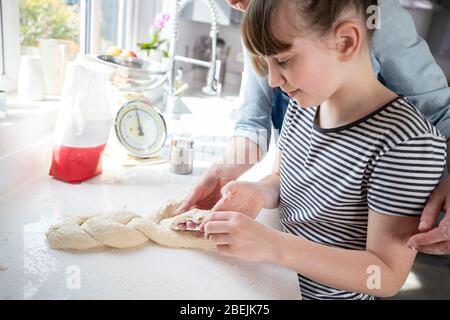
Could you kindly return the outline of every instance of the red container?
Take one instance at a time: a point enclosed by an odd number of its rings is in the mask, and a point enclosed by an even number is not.
[[[93,177],[94,177],[102,172],[102,158],[106,145],[106,144],[95,147],[85,148],[61,146],[56,146],[53,151],[53,156],[52,163],[49,174],[55,178],[70,183],[80,183]]]

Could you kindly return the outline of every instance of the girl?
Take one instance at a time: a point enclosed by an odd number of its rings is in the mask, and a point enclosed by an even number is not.
[[[371,17],[366,14],[378,2],[373,0],[253,0],[243,22],[242,33],[245,45],[254,56],[261,71],[267,71],[271,87],[280,87],[292,98],[279,139],[279,150],[272,174],[259,182],[232,182],[223,189],[224,196],[215,207],[217,211],[200,225],[206,238],[214,242],[219,252],[252,261],[268,261],[293,269],[298,273],[303,299],[371,299],[375,296],[385,297],[395,295],[402,287],[412,266],[416,253],[406,245],[407,239],[415,232],[425,202],[439,181],[445,168],[446,154],[445,139],[418,111],[406,98],[400,97],[382,85],[374,76],[369,51],[369,41],[373,31],[368,28]],[[281,222],[285,233],[273,230],[253,220],[262,208],[274,208],[281,207]]]

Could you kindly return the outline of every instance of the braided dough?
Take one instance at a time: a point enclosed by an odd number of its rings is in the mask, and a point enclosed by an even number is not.
[[[195,231],[199,231],[200,229],[200,225],[205,217],[206,217],[211,214],[210,211],[197,209],[193,209],[191,210],[186,212],[173,218],[172,222],[171,220],[170,228],[174,230],[181,230],[179,227],[180,224],[184,224],[188,221],[191,221],[196,224],[196,227],[191,229],[187,229],[185,230]]]
[[[144,244],[149,240],[153,241],[164,246],[176,248],[191,248],[207,250],[214,250],[215,246],[211,242],[204,240],[202,233],[190,231],[177,231],[172,229],[173,221],[176,220],[176,224],[184,222],[191,217],[201,215],[204,217],[211,212],[195,209],[191,212],[187,212],[181,216],[176,216],[175,211],[181,203],[172,201],[148,217],[144,218],[131,212],[122,212],[103,214],[92,216],[86,216],[72,217],[59,224],[51,226],[46,235],[49,244],[52,249],[73,250],[86,250],[105,246],[123,249],[136,247]]]

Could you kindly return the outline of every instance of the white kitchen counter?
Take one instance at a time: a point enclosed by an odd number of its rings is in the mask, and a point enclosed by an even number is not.
[[[124,172],[105,171],[105,174],[80,185],[69,185],[44,175],[36,178],[0,197],[0,299],[297,299],[299,295],[297,277],[294,272],[271,264],[246,262],[212,253],[186,249],[169,249],[149,242],[144,247],[131,250],[104,249],[81,253],[49,250],[45,238],[45,233],[50,225],[62,219],[64,215],[95,213],[124,208],[145,215],[171,199],[183,197],[202,170],[197,168],[192,176],[180,176],[169,173],[167,163],[148,167],[127,168]],[[277,211],[262,212],[262,220],[277,228]],[[80,276],[80,289],[72,288],[74,277],[78,272]]]
[[[46,244],[45,234],[49,226],[62,220],[65,216],[106,212],[125,208],[141,215],[145,215],[162,206],[169,200],[183,198],[210,162],[196,160],[194,174],[187,176],[179,176],[169,172],[167,163],[149,166],[120,168],[106,158],[104,162],[104,174],[79,185],[67,184],[53,179],[47,175],[47,168],[32,179],[0,195],[0,299],[242,299],[298,299],[300,295],[296,273],[281,267],[265,263],[251,263],[209,252],[185,249],[172,249],[163,247],[150,242],[141,248],[130,250],[101,249],[88,252],[69,252],[50,250]],[[272,161],[268,159],[246,175],[247,179],[258,179],[267,173]],[[259,219],[278,229],[278,210],[263,212]],[[180,122],[175,125],[177,130],[184,130]],[[214,117],[223,123],[225,117]],[[203,123],[209,122],[208,117],[204,117]],[[0,168],[4,172],[13,168]],[[228,124],[226,130],[232,130]]]

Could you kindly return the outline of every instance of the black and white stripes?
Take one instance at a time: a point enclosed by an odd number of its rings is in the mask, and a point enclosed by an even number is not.
[[[291,102],[285,118],[278,146],[282,152],[281,168],[280,205],[282,212],[282,224],[285,231],[325,245],[354,250],[365,250],[369,208],[381,214],[407,216],[416,216],[420,215],[429,196],[439,182],[445,167],[446,157],[446,140],[406,98],[399,98],[361,119],[343,127],[331,129],[322,129],[317,126],[315,119],[318,108],[303,109]],[[308,299],[371,299],[366,295],[343,291],[325,286],[299,275],[303,298]]]

